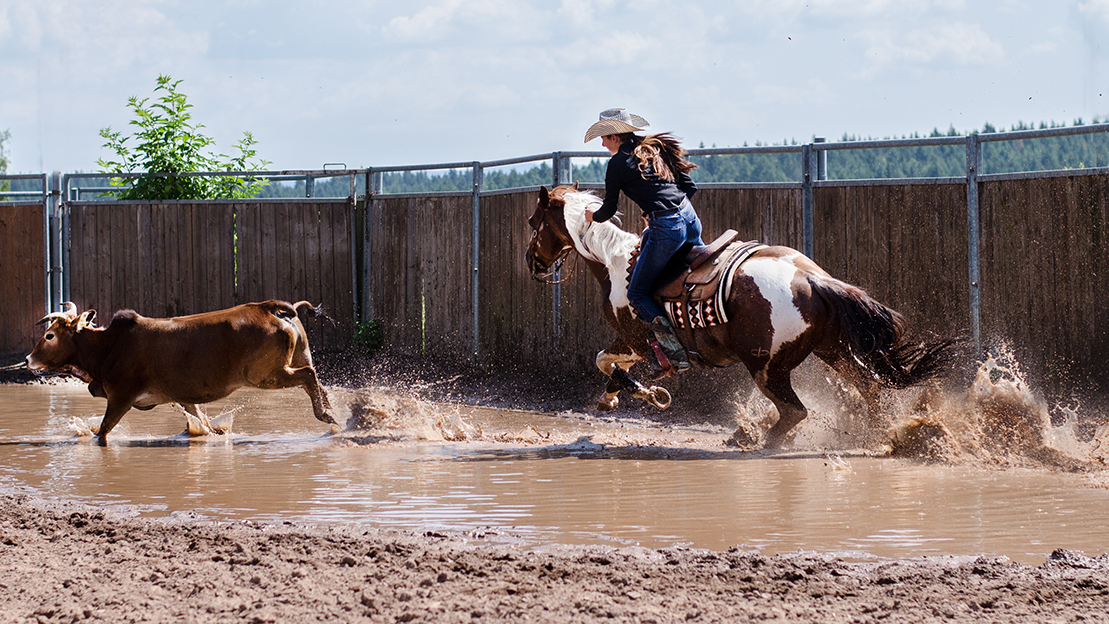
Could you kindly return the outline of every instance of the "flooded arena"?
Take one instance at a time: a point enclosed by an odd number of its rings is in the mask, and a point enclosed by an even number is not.
[[[756,439],[772,407],[757,394],[735,396],[735,422],[658,422],[645,416],[649,407],[608,415],[583,409],[559,412],[499,409],[415,398],[387,388],[329,390],[348,429],[332,436],[313,419],[304,392],[244,390],[206,408],[214,427],[224,432],[190,436],[185,413],[171,406],[128,412],[105,449],[91,437],[104,404],[77,382],[1,386],[5,407],[0,415],[0,482],[8,489],[55,501],[75,501],[146,517],[376,527],[428,532],[480,532],[494,540],[528,546],[567,544],[748,550],[770,555],[805,550],[859,561],[938,555],[991,555],[1036,565],[1060,547],[1100,556],[1109,542],[1109,489],[1102,469],[1109,446],[1107,427],[1080,429],[1081,406],[1048,406],[1027,384],[1013,362],[991,358],[981,365],[971,385],[960,391],[935,387],[898,394],[885,428],[866,428],[849,394],[821,370],[806,370],[807,402],[815,407],[785,451],[767,451],[742,441]]]
[[[1104,467],[1107,434],[1079,403],[1051,406],[1035,393],[1010,357],[983,362],[969,383],[902,392],[885,404],[888,423],[863,423],[861,401],[819,365],[800,369],[798,385],[812,412],[783,450],[768,451],[753,442],[772,418],[770,403],[743,385],[715,399],[711,415],[678,404],[666,415],[629,401],[618,411],[505,409],[504,393],[489,393],[488,400],[446,400],[453,393],[426,390],[458,379],[336,385],[327,388],[347,428],[334,436],[315,420],[304,392],[243,390],[207,407],[210,428],[170,406],[127,413],[105,448],[93,438],[104,403],[74,381],[0,385],[0,583],[9,594],[3,617],[40,622],[169,620],[222,621],[544,621],[573,622],[770,621],[774,622],[1075,621],[1099,617],[1109,606],[1109,523],[1102,512],[1109,500]]]

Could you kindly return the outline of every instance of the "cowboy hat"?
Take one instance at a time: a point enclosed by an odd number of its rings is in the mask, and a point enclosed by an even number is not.
[[[612,134],[621,134],[646,130],[650,128],[650,124],[643,118],[637,115],[631,114],[624,108],[614,108],[600,112],[599,121],[595,122],[587,131],[585,137],[586,144],[595,138]]]

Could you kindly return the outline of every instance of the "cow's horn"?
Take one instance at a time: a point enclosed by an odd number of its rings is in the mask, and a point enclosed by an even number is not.
[[[73,321],[77,316],[77,309],[75,304],[71,302],[63,302],[64,311],[58,312],[53,312],[48,314],[38,321],[36,325],[59,319],[63,319],[67,321]]]
[[[69,320],[67,316],[63,313],[59,312],[54,312],[48,314],[38,321],[37,320],[36,325],[44,324],[50,321],[61,319],[62,320]]]

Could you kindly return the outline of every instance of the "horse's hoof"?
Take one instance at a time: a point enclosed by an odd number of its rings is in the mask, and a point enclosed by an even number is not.
[[[614,397],[611,401],[607,401],[603,399],[598,401],[597,410],[602,411],[612,411],[618,406],[619,402],[618,398]]]
[[[749,448],[757,446],[757,440],[753,437],[743,427],[739,427],[735,431],[725,442],[725,446],[739,448]]]
[[[787,436],[783,434],[775,434],[769,431],[764,439],[763,446],[767,449],[781,449],[787,441]]]
[[[651,386],[648,390],[646,401],[658,409],[664,411],[671,405],[672,398],[669,392],[666,388],[658,386]]]

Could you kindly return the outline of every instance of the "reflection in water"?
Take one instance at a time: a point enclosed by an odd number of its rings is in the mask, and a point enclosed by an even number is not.
[[[419,531],[469,531],[527,543],[597,543],[759,549],[767,554],[802,549],[860,557],[900,557],[946,554],[997,554],[1036,564],[1058,547],[1100,554],[1109,542],[1109,522],[1103,518],[1109,491],[1089,487],[1084,477],[1038,468],[987,469],[975,463],[928,463],[886,457],[877,451],[802,449],[781,453],[740,451],[722,446],[729,431],[709,425],[681,428],[610,417],[605,419],[579,414],[552,415],[428,404],[395,397],[333,390],[336,400],[366,414],[379,410],[357,433],[327,437],[298,391],[241,391],[208,409],[210,416],[235,410],[235,432],[228,436],[184,437],[184,415],[170,406],[126,415],[108,448],[72,435],[69,421],[99,415],[104,402],[88,396],[82,385],[0,386],[0,485],[29,489],[47,497],[125,507],[147,515],[376,525]]]

